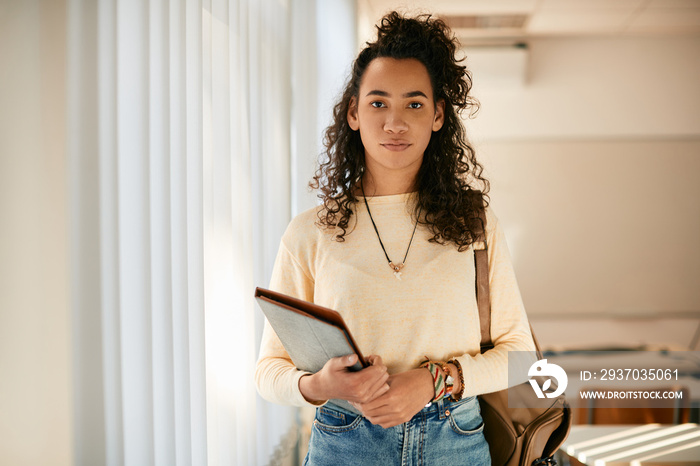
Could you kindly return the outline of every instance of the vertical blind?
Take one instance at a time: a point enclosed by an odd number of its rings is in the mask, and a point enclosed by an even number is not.
[[[288,0],[68,0],[68,143],[71,190],[71,244],[73,269],[76,463],[88,465],[205,465],[262,464],[294,422],[294,411],[260,402],[252,382],[260,320],[252,298],[253,286],[267,283],[278,242],[290,216],[290,6]]]

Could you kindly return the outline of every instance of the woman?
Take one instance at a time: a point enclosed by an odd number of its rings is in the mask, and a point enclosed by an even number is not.
[[[490,208],[486,210],[486,236],[489,249],[493,350],[481,355],[478,311],[476,302],[473,244],[482,227],[479,211],[483,196],[474,187],[489,188],[466,137],[458,112],[476,105],[470,96],[471,78],[455,57],[457,43],[444,23],[429,16],[406,18],[394,12],[384,17],[378,27],[378,38],[359,53],[343,96],[334,109],[334,123],[326,130],[327,161],[321,164],[311,186],[319,190],[322,205],[299,215],[291,222],[281,242],[270,288],[339,311],[372,366],[355,373],[346,369],[357,361],[355,354],[331,360],[315,375],[296,370],[269,324],[265,328],[256,374],[257,389],[265,399],[284,404],[317,406],[306,464],[399,464],[410,461],[422,464],[491,464],[476,395],[507,388],[507,351],[533,350],[532,339],[502,231]],[[352,410],[329,401],[348,400]]]

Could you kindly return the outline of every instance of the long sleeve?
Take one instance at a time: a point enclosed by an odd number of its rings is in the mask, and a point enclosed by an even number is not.
[[[478,353],[474,355],[466,354],[458,358],[463,370],[465,381],[464,397],[501,390],[508,387],[508,351],[534,351],[534,346],[527,318],[515,275],[505,236],[497,219],[491,210],[487,208],[487,239],[489,263],[489,279],[491,310],[491,335],[494,348],[482,355]],[[510,381],[513,385],[524,381]]]
[[[278,337],[266,319],[262,337],[259,358],[256,367],[255,378],[257,390],[264,399],[275,403],[299,406],[315,406],[304,399],[299,389],[299,378],[308,373],[299,370],[295,367]],[[308,301],[313,302],[314,282],[307,267],[303,266],[299,261],[287,248],[283,237],[274,266],[270,285],[270,289]]]

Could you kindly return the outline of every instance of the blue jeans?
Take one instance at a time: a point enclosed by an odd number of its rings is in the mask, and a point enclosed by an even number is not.
[[[317,466],[328,465],[380,465],[384,466],[397,465],[405,466],[414,465],[441,466],[467,465],[471,466],[490,465],[489,447],[483,434],[483,422],[478,401],[475,396],[455,402],[441,400],[423,409],[408,422],[388,429],[373,424],[363,417],[330,403],[317,409],[309,443],[309,450],[303,465]]]

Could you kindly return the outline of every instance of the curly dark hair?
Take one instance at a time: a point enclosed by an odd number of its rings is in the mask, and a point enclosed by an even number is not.
[[[318,189],[324,207],[319,210],[317,223],[324,228],[337,228],[336,241],[343,241],[348,229],[354,206],[358,201],[356,190],[365,170],[364,149],[359,132],[351,129],[346,118],[353,96],[357,99],[363,74],[372,60],[379,57],[399,59],[418,59],[426,68],[431,80],[434,101],[445,100],[444,123],[441,129],[432,134],[416,179],[417,203],[413,216],[421,223],[429,226],[433,235],[430,241],[442,244],[453,242],[461,252],[475,241],[477,233],[483,229],[478,213],[482,205],[488,205],[489,182],[482,176],[483,167],[477,162],[474,149],[468,144],[459,113],[468,108],[472,117],[476,112],[479,104],[469,93],[472,87],[471,75],[455,56],[458,46],[458,41],[444,22],[429,15],[420,15],[414,18],[405,17],[395,11],[383,17],[378,27],[377,41],[367,43],[354,62],[351,75],[340,100],[334,107],[332,124],[326,129],[324,140],[326,160],[321,162],[310,185],[314,189]]]

